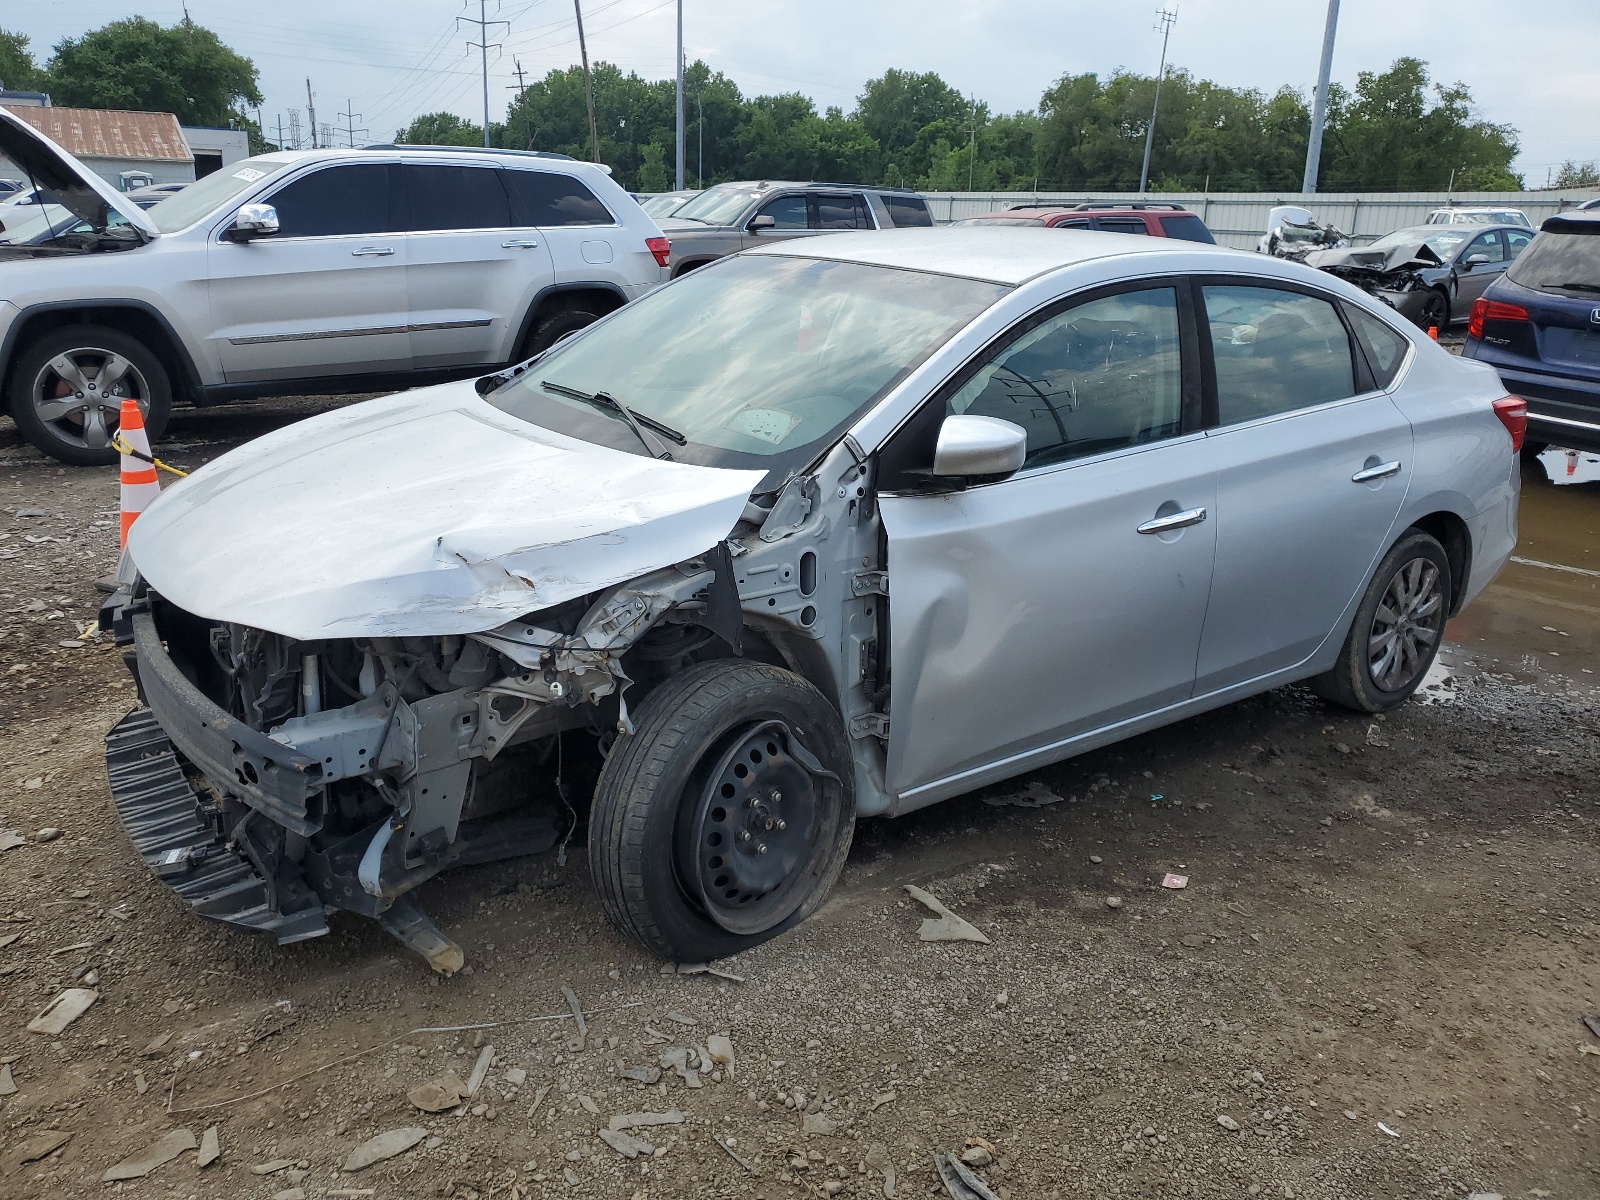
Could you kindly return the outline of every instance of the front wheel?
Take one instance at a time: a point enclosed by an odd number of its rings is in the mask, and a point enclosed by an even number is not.
[[[155,441],[164,432],[172,405],[171,384],[159,358],[138,340],[118,330],[90,325],[73,325],[49,333],[22,352],[13,371],[10,409],[20,432],[38,450],[71,465],[108,465],[119,460],[113,441],[119,426],[121,402],[131,398],[138,402],[150,440]]]
[[[1314,690],[1327,701],[1361,712],[1374,713],[1394,708],[1410,697],[1421,683],[1439,651],[1453,587],[1449,558],[1438,541],[1428,534],[1413,529],[1384,556],[1362,600],[1334,669],[1309,681]]]
[[[635,733],[619,736],[600,774],[590,819],[589,860],[601,904],[617,927],[648,949],[671,960],[700,962],[723,958],[776,936],[816,911],[844,867],[855,820],[850,740],[837,713],[816,688],[794,673],[759,663],[719,660],[692,667],[657,687],[634,714]]]
[[[1432,289],[1425,298],[1417,316],[1417,323],[1420,328],[1426,330],[1432,327],[1442,332],[1448,327],[1450,316],[1450,305],[1447,297],[1440,291]]]

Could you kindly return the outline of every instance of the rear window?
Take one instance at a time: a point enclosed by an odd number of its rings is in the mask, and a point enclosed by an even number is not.
[[[1096,217],[1096,227],[1103,231],[1125,234],[1148,235],[1148,230],[1143,218],[1120,218]]]
[[[1541,232],[1508,268],[1507,274],[1513,283],[1535,290],[1560,294],[1592,295],[1600,292],[1600,227],[1595,233],[1573,233]]]
[[[934,225],[924,199],[919,196],[890,195],[880,194],[880,199],[889,213],[896,227],[926,227]]]
[[[578,179],[563,173],[514,168],[503,170],[503,180],[510,195],[515,224],[526,227],[547,227],[615,224],[615,218],[597,197]]]
[[[1182,214],[1174,216],[1162,216],[1159,221],[1167,237],[1209,244],[1216,244],[1213,236],[1200,218],[1192,214]]]

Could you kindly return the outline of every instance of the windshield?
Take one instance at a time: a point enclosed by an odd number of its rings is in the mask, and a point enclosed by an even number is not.
[[[972,217],[952,222],[952,226],[973,227],[1002,226],[1043,226],[1043,219],[1034,217]]]
[[[67,228],[77,220],[70,211],[61,205],[47,203],[45,204],[14,208],[0,217],[0,223],[5,227],[0,233],[0,245],[28,245],[47,234],[52,226]]]
[[[746,188],[713,188],[705,191],[671,214],[674,219],[688,219],[715,226],[731,224],[744,210],[752,200],[759,198],[762,192]]]
[[[257,157],[240,161],[208,175],[152,206],[148,211],[149,218],[163,235],[179,232],[258,184],[262,180],[287,168],[291,164],[267,158]]]
[[[640,206],[646,214],[655,217],[673,215],[693,197],[680,195],[664,194],[646,198],[642,201]]]
[[[1475,234],[1470,231],[1460,231],[1446,227],[1436,231],[1429,227],[1421,229],[1404,229],[1386,235],[1369,244],[1368,249],[1388,249],[1418,243],[1426,244],[1442,261],[1448,261],[1460,245]]]
[[[1541,232],[1508,268],[1507,275],[1512,282],[1533,290],[1589,296],[1600,290],[1600,234],[1579,233]]]
[[[699,270],[621,309],[602,324],[554,348],[487,400],[514,416],[559,432],[633,453],[648,453],[641,440],[613,411],[553,392],[544,383],[587,394],[605,392],[647,424],[652,422],[681,433],[686,443],[667,445],[673,459],[705,466],[766,470],[768,491],[830,446],[848,424],[1009,289],[989,282],[858,264],[760,255],[733,257]]]

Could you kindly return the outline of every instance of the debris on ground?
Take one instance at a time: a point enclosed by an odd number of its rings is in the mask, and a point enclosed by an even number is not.
[[[1115,910],[1123,908],[1124,900],[1119,896],[1111,895],[1106,897],[1105,902],[1105,906],[1109,909]]]
[[[291,1158],[281,1158],[250,1166],[251,1173],[258,1176],[268,1176],[296,1166],[298,1160]]]
[[[197,1158],[197,1166],[202,1169],[208,1167],[220,1157],[219,1126],[213,1125],[205,1129],[200,1141]]]
[[[934,1159],[939,1177],[952,1200],[999,1200],[998,1196],[992,1191],[984,1180],[952,1155],[935,1154]]]
[[[359,1171],[376,1163],[396,1156],[414,1147],[427,1136],[426,1130],[414,1127],[407,1127],[387,1131],[357,1146],[346,1159],[342,1169],[347,1172]]]
[[[686,1086],[697,1089],[702,1086],[697,1070],[690,1065],[690,1051],[683,1047],[670,1047],[659,1055],[658,1062],[662,1068],[672,1070],[682,1078]]]
[[[0,1175],[7,1175],[17,1170],[22,1166],[45,1158],[66,1144],[73,1135],[70,1131],[47,1129],[30,1136],[6,1152],[4,1158],[0,1160]]]
[[[576,1097],[581,1107],[592,1115],[599,1116],[599,1109],[597,1103],[592,1097],[586,1094],[580,1094]]]
[[[51,1036],[59,1036],[73,1022],[83,1015],[99,998],[99,994],[95,989],[79,988],[68,988],[63,991],[26,1027],[28,1032]]]
[[[0,1067],[0,1096],[14,1095],[17,1090],[13,1077],[11,1064],[7,1063]]]
[[[801,1132],[806,1135],[823,1136],[831,1136],[837,1132],[838,1125],[829,1117],[822,1112],[805,1114],[801,1124]]]
[[[959,1156],[961,1161],[970,1167],[985,1167],[994,1163],[997,1153],[997,1146],[982,1137],[968,1137]]]
[[[1240,1131],[1241,1127],[1237,1120],[1226,1114],[1219,1114],[1216,1118],[1217,1124],[1223,1128],[1231,1132],[1236,1132]]]
[[[642,1155],[651,1156],[655,1151],[654,1145],[627,1132],[609,1129],[602,1129],[597,1132],[600,1139],[627,1159],[632,1160]]]
[[[687,975],[708,974],[726,980],[739,983],[745,983],[745,977],[731,972],[710,963],[667,963],[662,966],[660,973],[666,975],[672,974]]]
[[[581,1051],[584,1047],[587,1037],[587,1026],[578,997],[570,986],[562,984],[561,991],[568,1004],[578,1030],[575,1035],[567,1041],[567,1048],[571,1051]]]
[[[469,1076],[465,1086],[465,1096],[476,1096],[486,1077],[494,1056],[494,1047],[486,1044],[482,1049]]]
[[[620,1069],[618,1073],[620,1077],[638,1082],[647,1085],[654,1085],[660,1080],[662,1072],[660,1067],[646,1066],[640,1067],[625,1067]]]
[[[470,1095],[467,1085],[452,1071],[433,1079],[428,1080],[411,1088],[407,1093],[407,1098],[416,1108],[429,1113],[438,1113],[452,1109],[460,1104],[464,1096]]]
[[[753,1175],[758,1170],[752,1163],[740,1155],[731,1145],[732,1138],[725,1138],[721,1135],[713,1134],[713,1141],[738,1163]]]
[[[0,852],[27,845],[29,840],[18,830],[12,829],[2,829],[0,833]]]
[[[34,835],[34,841],[41,844],[53,842],[61,837],[63,831],[57,827],[45,827],[38,830]]]
[[[1381,1132],[1390,1137],[1399,1138],[1401,1135],[1389,1127],[1385,1123],[1381,1122],[1377,1122],[1377,1127]]]
[[[642,1112],[615,1115],[608,1120],[608,1128],[615,1133],[627,1130],[685,1123],[686,1115],[675,1108],[664,1113]]]
[[[920,940],[927,942],[966,941],[990,944],[990,939],[973,925],[954,913],[935,897],[926,891],[914,885],[903,885],[911,897],[934,913],[938,914],[937,918],[924,918],[918,932]]]
[[[1590,1015],[1586,1015],[1581,1018],[1582,1022],[1589,1031],[1597,1037],[1600,1037],[1600,1016]]]
[[[696,1026],[699,1022],[694,1018],[686,1015],[675,1010],[669,1010],[665,1015],[668,1020],[677,1024],[685,1026]]]
[[[101,1183],[107,1183],[142,1178],[161,1166],[186,1152],[198,1148],[194,1133],[188,1129],[176,1129],[168,1132],[145,1150],[107,1169],[101,1177]]]
[[[1182,890],[1188,888],[1189,876],[1167,873],[1162,880],[1161,887],[1171,890]]]
[[[735,1058],[731,1039],[725,1034],[712,1034],[707,1039],[706,1049],[712,1064],[726,1068],[727,1079],[731,1080],[735,1078],[734,1068]]]
[[[1065,798],[1040,783],[1031,781],[1020,792],[999,796],[984,797],[981,803],[993,807],[1004,807],[1039,808],[1061,803]]]

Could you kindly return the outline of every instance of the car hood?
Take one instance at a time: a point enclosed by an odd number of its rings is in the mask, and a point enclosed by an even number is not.
[[[1386,248],[1354,247],[1314,251],[1305,257],[1306,264],[1319,269],[1338,268],[1352,268],[1383,272],[1430,269],[1442,265],[1439,257],[1426,243],[1419,241]]]
[[[53,198],[81,220],[89,222],[96,230],[106,229],[111,211],[119,213],[136,230],[148,239],[158,236],[158,230],[141,209],[54,142],[4,107],[0,105],[0,157],[7,158],[31,177],[35,184],[52,192]]]
[[[201,617],[256,627],[299,639],[470,634],[703,553],[728,536],[764,473],[665,462],[572,439],[506,415],[485,402],[466,380],[358,404],[286,427],[235,450],[168,488],[132,526],[127,551],[140,574],[163,598]]]

